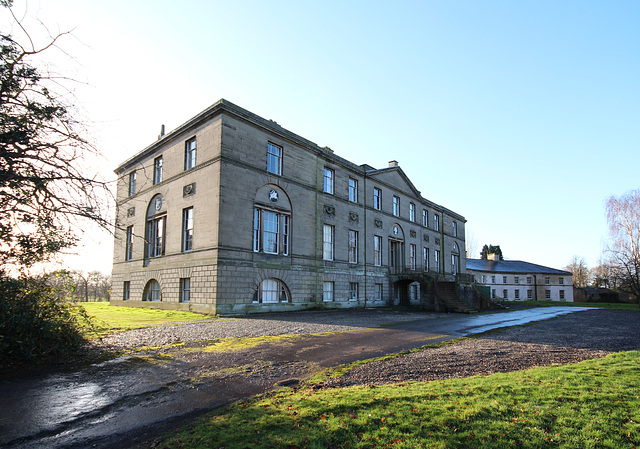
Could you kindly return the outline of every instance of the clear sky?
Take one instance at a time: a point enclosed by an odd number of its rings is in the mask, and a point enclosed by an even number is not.
[[[640,1],[627,1],[371,1],[156,1],[15,0],[14,10],[43,22],[51,31],[74,31],[59,44],[75,60],[59,59],[73,77],[87,84],[76,86],[76,95],[98,146],[108,159],[102,166],[103,176],[113,179],[113,168],[157,139],[162,123],[170,131],[221,98],[227,99],[353,161],[383,168],[394,158],[425,197],[467,217],[467,233],[480,251],[482,244],[500,245],[506,258],[523,260],[557,268],[567,265],[573,255],[583,256],[591,268],[597,263],[607,231],[604,207],[607,198],[640,187]],[[112,238],[90,232],[79,256],[68,262],[83,269],[111,270]]]

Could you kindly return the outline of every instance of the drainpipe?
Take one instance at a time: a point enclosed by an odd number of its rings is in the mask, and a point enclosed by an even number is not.
[[[366,169],[363,169],[364,173],[363,180],[363,190],[364,194],[363,207],[364,231],[364,291],[365,295],[364,302],[364,310],[367,306],[368,290],[368,279],[367,256],[367,250],[369,241],[367,233],[368,228],[367,213],[367,180]]]

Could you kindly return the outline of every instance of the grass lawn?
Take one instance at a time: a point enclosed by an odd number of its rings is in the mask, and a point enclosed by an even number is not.
[[[424,383],[417,382],[377,387],[355,387],[315,391],[308,386],[296,390],[284,389],[247,401],[243,401],[203,418],[155,443],[157,448],[246,448],[250,447],[305,448],[359,448],[382,447],[407,448],[509,448],[514,447],[537,448],[557,447],[570,448],[640,448],[640,351],[613,354],[605,358],[570,365],[532,369],[519,372]]]
[[[499,303],[506,306],[515,305],[535,307],[560,306],[589,307],[605,308],[611,310],[625,310],[638,311],[640,308],[638,304],[622,303],[600,303],[578,302],[571,302],[549,301],[499,301]]]
[[[95,323],[97,328],[98,334],[92,333],[88,338],[95,336],[103,336],[110,333],[127,330],[161,325],[163,324],[184,321],[205,320],[214,318],[212,316],[188,312],[141,308],[109,306],[111,305],[107,302],[76,303],[83,307],[89,315],[95,318]]]

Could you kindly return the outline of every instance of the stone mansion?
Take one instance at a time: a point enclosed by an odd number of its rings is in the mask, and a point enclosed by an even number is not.
[[[395,161],[380,169],[351,162],[320,146],[225,100],[219,101],[117,167],[117,220],[113,266],[111,303],[119,305],[159,307],[227,315],[312,308],[368,307],[434,303],[433,293],[419,279],[450,281],[465,277],[465,217],[425,199]]]

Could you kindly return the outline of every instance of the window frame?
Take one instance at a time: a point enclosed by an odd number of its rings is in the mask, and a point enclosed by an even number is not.
[[[323,224],[323,260],[328,261],[333,261],[335,257],[335,226],[328,224]]]
[[[254,205],[252,238],[253,244],[253,252],[275,255],[288,256],[290,251],[291,214]],[[265,250],[265,241],[273,242],[266,236],[272,236],[275,235],[275,243],[276,251]],[[266,224],[266,218],[274,216],[276,219],[275,223],[276,231],[268,230]]]
[[[424,269],[425,271],[429,271],[429,248],[427,247],[423,247],[423,263]]]
[[[283,147],[275,144],[271,142],[267,142],[267,162],[266,171],[273,174],[280,176],[282,175],[282,171]],[[276,155],[271,149],[278,150]]]
[[[197,142],[195,136],[185,141],[185,149],[184,170],[186,171],[191,169],[195,167],[196,163],[197,147]]]
[[[157,215],[147,218],[146,222],[147,226],[147,235],[146,254],[147,258],[154,258],[164,256],[166,251],[166,230],[167,214],[165,213],[160,215]]]
[[[452,227],[453,237],[457,237],[458,236],[457,223],[456,221],[452,221]]]
[[[190,303],[190,295],[191,291],[190,282],[190,278],[180,278],[179,283],[180,281],[179,292],[179,302],[182,303]]]
[[[411,243],[409,246],[409,266],[411,270],[416,270],[417,263],[416,258],[417,260],[417,247],[416,245]]]
[[[130,172],[129,174],[128,195],[129,196],[133,196],[135,193],[136,187],[136,183],[137,177],[135,169],[134,171]]]
[[[422,226],[426,228],[428,228],[428,211],[425,209],[423,209],[422,214]]]
[[[437,273],[440,273],[441,271],[441,265],[440,250],[434,250],[434,260],[436,267]]]
[[[323,302],[333,302],[335,299],[334,293],[335,291],[335,283],[332,281],[323,281],[323,294],[322,298]]]
[[[435,231],[439,231],[440,226],[440,222],[439,218],[440,218],[438,214],[434,214],[434,229]]]
[[[183,252],[188,252],[193,250],[194,224],[194,210],[193,206],[183,209],[182,220],[182,243],[181,247]]]
[[[325,166],[323,169],[323,192],[329,194],[333,195],[335,190],[335,171],[330,168]]]
[[[358,203],[358,180],[354,178],[350,177],[349,176],[348,183],[348,193],[349,201],[351,202]]]
[[[153,185],[155,185],[161,183],[163,179],[163,156],[161,155],[154,159],[153,174]]]
[[[374,187],[373,190],[373,208],[376,210],[382,210],[382,191],[380,188]]]
[[[355,282],[350,282],[349,285],[349,300],[352,301],[358,301],[359,297],[359,283]]]
[[[416,208],[414,203],[410,202],[409,205],[409,219],[410,221],[415,223],[416,219]]]
[[[124,281],[123,284],[123,301],[127,301],[131,299],[130,292],[131,291],[130,286],[130,281]]]
[[[400,197],[393,195],[393,198],[392,214],[397,217],[400,217]]]
[[[374,235],[374,266],[382,266],[382,237],[377,235]]]
[[[126,228],[126,232],[125,255],[125,261],[131,261],[133,258],[133,245],[134,227],[135,226],[131,225]]]
[[[348,262],[352,264],[358,264],[358,231],[349,229],[348,234]]]

